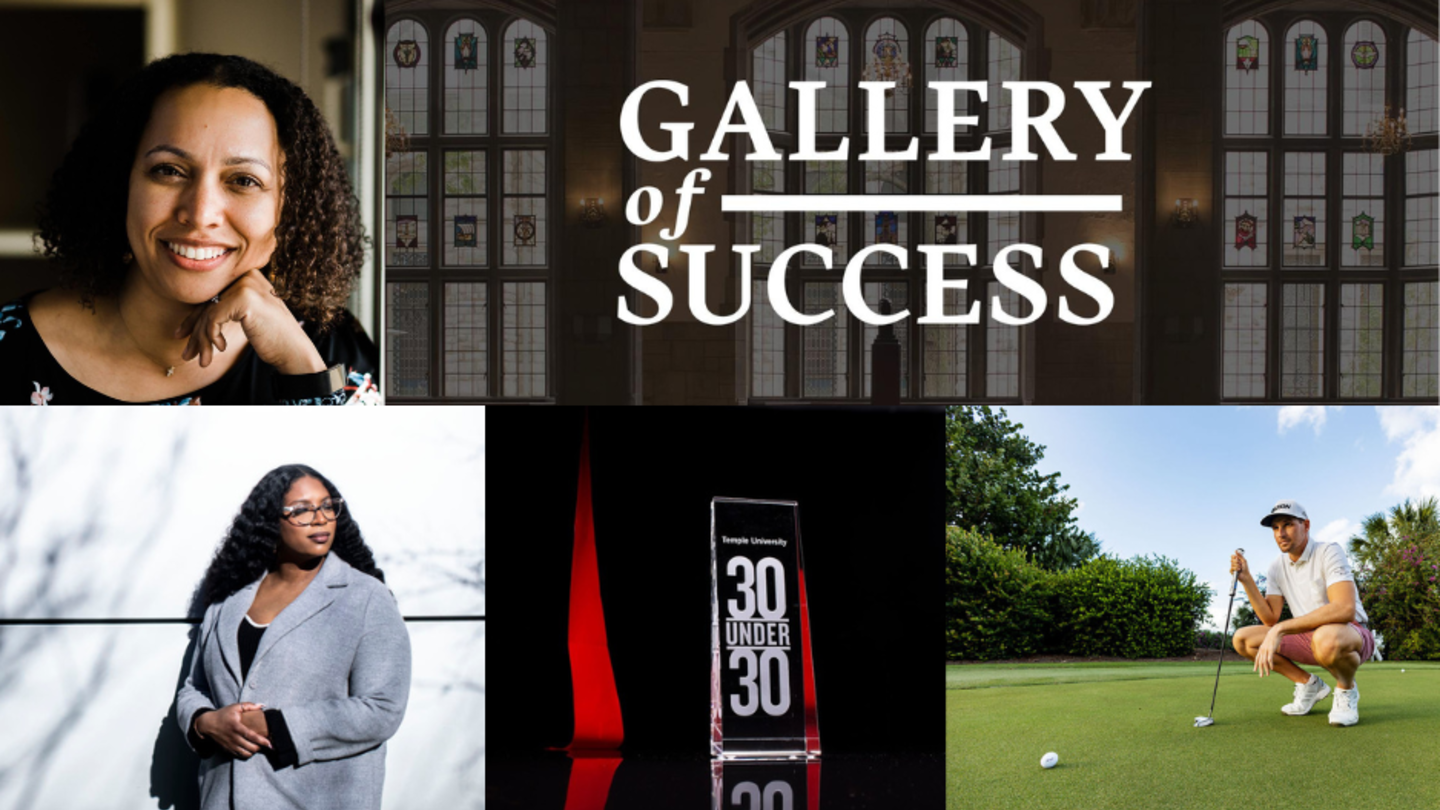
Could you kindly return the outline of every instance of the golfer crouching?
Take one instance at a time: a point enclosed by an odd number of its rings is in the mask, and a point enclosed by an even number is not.
[[[1297,664],[1319,665],[1336,678],[1336,691],[1328,722],[1334,726],[1351,726],[1357,722],[1359,693],[1354,677],[1360,665],[1374,655],[1375,645],[1344,550],[1339,544],[1310,540],[1310,522],[1303,507],[1294,500],[1279,500],[1260,524],[1271,529],[1281,554],[1268,566],[1266,595],[1262,599],[1244,556],[1232,554],[1230,573],[1238,573],[1255,613],[1264,625],[1240,628],[1232,641],[1237,652],[1255,662],[1254,668],[1263,677],[1273,670],[1295,682],[1294,702],[1281,707],[1285,715],[1303,716],[1332,691],[1325,682],[1301,669]],[[1287,599],[1294,618],[1280,622],[1281,611]]]

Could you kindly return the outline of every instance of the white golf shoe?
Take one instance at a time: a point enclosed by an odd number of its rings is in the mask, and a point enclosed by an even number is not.
[[[1309,713],[1315,703],[1325,698],[1331,691],[1327,684],[1317,676],[1311,675],[1310,682],[1295,685],[1294,701],[1282,707],[1282,713],[1293,716],[1302,716]]]
[[[1348,690],[1337,687],[1335,691],[1335,697],[1332,709],[1329,714],[1329,723],[1333,726],[1352,726],[1358,722],[1358,684],[1356,686]]]

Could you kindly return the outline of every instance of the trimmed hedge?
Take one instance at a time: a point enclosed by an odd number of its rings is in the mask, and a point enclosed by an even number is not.
[[[1104,555],[1063,573],[1048,572],[1027,561],[1022,552],[1002,550],[992,539],[955,527],[947,527],[947,660],[987,660],[1043,654],[1118,656],[1132,658],[1190,655],[1213,593],[1191,573],[1165,557],[1120,559]]]
[[[1040,654],[1048,647],[1047,635],[1054,626],[1053,610],[1054,598],[1053,575],[1028,561],[1023,551],[1003,549],[987,537],[971,530],[947,526],[946,616],[947,658],[951,660],[1009,658]]]

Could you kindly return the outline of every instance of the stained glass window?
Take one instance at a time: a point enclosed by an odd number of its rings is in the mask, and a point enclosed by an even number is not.
[[[1384,159],[1381,155],[1369,153],[1344,153],[1343,159],[1342,198],[1340,211],[1341,239],[1339,249],[1342,267],[1384,267],[1386,263],[1384,248]]]
[[[1384,285],[1376,283],[1350,284],[1341,284],[1341,295],[1339,349],[1339,396],[1343,398],[1376,398],[1382,396],[1383,356],[1383,333]]]
[[[1386,99],[1386,86],[1385,79],[1388,50],[1383,29],[1376,23],[1366,20],[1354,24],[1346,31],[1342,56],[1344,60],[1343,131],[1344,135],[1364,135],[1370,123],[1382,115]]]
[[[1016,81],[1021,79],[1021,51],[1016,45],[992,32],[988,39],[989,56],[988,61],[988,82],[987,97],[988,109],[987,128],[991,131],[1008,129],[1010,125],[1011,105],[1008,92],[1004,91],[1001,84],[1007,81]]]
[[[422,267],[429,264],[428,161],[427,152],[401,152],[390,155],[386,162],[386,265],[392,267]]]
[[[1425,34],[1352,14],[1334,13],[1319,21],[1278,13],[1237,25],[1227,33],[1224,136],[1252,136],[1244,151],[1227,150],[1220,213],[1224,326],[1222,398],[1383,399],[1426,389],[1425,367],[1435,356],[1418,335],[1434,323],[1408,303],[1424,299],[1440,253],[1440,164],[1434,144],[1438,107],[1435,40]],[[1401,108],[1386,78],[1404,63],[1404,97],[1412,143],[1399,155],[1384,156],[1361,140],[1390,104],[1393,117]],[[1281,86],[1280,133],[1265,130],[1271,98],[1266,76]],[[1388,233],[1404,243],[1387,247],[1386,215],[1397,217],[1403,200],[1403,224]],[[1408,359],[1385,356],[1396,344],[1404,330]],[[1266,30],[1278,33],[1273,53],[1266,51]],[[1282,190],[1278,207],[1272,185]]]
[[[896,281],[892,282],[864,282],[863,287],[864,298],[871,311],[879,313],[881,299],[889,299],[895,313],[908,307],[908,283]],[[879,334],[880,327],[862,323],[862,356],[863,394],[866,398],[872,395],[873,344]],[[908,396],[908,366],[909,362],[908,341],[910,318],[905,318],[893,324],[894,333],[900,345],[900,394],[902,398]]]
[[[767,281],[752,281],[751,337],[752,341],[752,394],[761,397],[780,397],[785,395],[785,323],[771,306],[767,290]]]
[[[529,266],[545,264],[547,247],[546,196],[546,154],[544,150],[506,150],[504,154],[503,195],[503,216],[501,224],[501,236],[503,248],[503,263],[508,266]]]
[[[822,17],[807,27],[803,45],[805,49],[801,54],[805,80],[823,82],[827,85],[816,94],[816,131],[822,133],[841,133],[849,130],[850,55],[849,38],[845,24],[832,17]]]
[[[997,159],[1008,149],[1010,105],[999,84],[1022,78],[1022,47],[972,22],[905,9],[876,15],[866,8],[838,6],[823,16],[762,33],[741,59],[775,148],[792,153],[800,145],[795,113],[787,105],[784,81],[793,76],[827,85],[816,97],[816,150],[837,149],[842,135],[850,138],[848,160],[791,162],[749,161],[741,184],[753,194],[842,195],[967,194],[973,182],[977,192],[1020,193],[1027,166]],[[877,330],[846,311],[837,275],[858,248],[890,243],[907,252],[908,268],[901,272],[898,260],[882,253],[868,257],[862,292],[872,304],[887,295],[896,307],[915,308],[925,300],[924,257],[911,250],[914,245],[963,245],[978,239],[980,247],[971,294],[977,300],[994,274],[988,265],[993,252],[1021,240],[1022,216],[1009,212],[981,213],[825,210],[819,201],[804,213],[753,212],[738,220],[736,238],[758,246],[749,329],[749,393],[754,397],[863,398],[873,394],[870,363]],[[1013,399],[1021,396],[1021,328],[983,324],[918,329],[896,323],[905,358],[903,397]],[[976,176],[967,162],[861,161],[869,121],[857,81],[909,83],[886,94],[883,108],[889,149],[899,149],[918,127],[921,153],[935,152],[935,100],[924,89],[928,81],[988,80],[991,94],[978,110],[967,94],[957,94],[957,115],[981,113],[985,127],[958,127],[956,149],[971,152],[988,135],[997,158]],[[838,313],[817,326],[801,327],[781,322],[767,301],[765,276],[774,257],[788,245],[819,244],[832,250],[831,272],[824,271],[820,258],[802,253],[790,266],[789,290],[797,308],[806,313],[833,309]],[[1023,299],[996,287],[1015,312],[1029,306]],[[949,290],[943,298],[958,311],[967,294]],[[949,256],[944,267],[955,276],[969,261]],[[912,386],[911,373],[924,371],[923,383]]]
[[[444,221],[442,235],[445,266],[484,266],[487,262],[487,248],[486,153],[481,150],[447,150],[445,154],[444,191]]]
[[[988,214],[988,260],[993,263],[1000,250],[1005,247],[1020,242],[1020,213],[1013,211],[993,211]],[[1002,156],[1005,150],[995,149],[991,153],[988,165],[989,194],[1012,194],[1020,191],[1020,162],[1003,160]]]
[[[394,113],[405,132],[411,135],[424,135],[429,133],[428,113],[429,107],[429,73],[430,57],[427,31],[418,21],[403,19],[391,25],[388,31],[386,45],[386,102],[389,109]]]
[[[1256,20],[1248,20],[1228,30],[1222,61],[1225,79],[1225,135],[1262,135],[1268,133],[1269,105],[1269,82],[1271,58],[1268,30]]]
[[[421,397],[429,395],[429,366],[430,324],[429,285],[424,282],[388,282],[386,286],[386,300],[385,383],[387,396],[412,396]]]
[[[918,242],[924,244],[942,244],[961,245],[969,243],[968,214],[956,211],[940,212],[928,211],[923,214],[924,229]],[[967,193],[967,161],[935,161],[927,159],[924,166],[925,178],[925,193],[930,194],[957,195]],[[945,267],[961,267],[968,263],[966,259],[956,256],[948,256],[945,262]]]
[[[1437,281],[1405,283],[1404,296],[1404,319],[1402,365],[1402,397],[1423,397],[1433,402],[1440,393],[1440,351],[1440,331],[1437,327],[1437,315],[1440,311],[1440,300],[1437,296]]]
[[[801,215],[805,242],[830,247],[833,255],[831,267],[842,267],[848,259],[848,217],[845,213],[836,211],[812,211]],[[839,161],[807,161],[804,165],[805,193],[810,194],[846,194],[848,188],[847,163]],[[819,258],[807,253],[802,260],[805,265],[820,267],[824,265]]]
[[[756,254],[755,263],[767,269],[777,255],[787,247],[784,226],[784,214],[772,211],[750,213],[751,233],[750,244],[759,245],[761,250]],[[783,194],[785,190],[785,165],[783,161],[750,161],[751,193],[762,194]],[[758,271],[758,267],[751,268]]]
[[[1327,69],[1328,38],[1324,29],[1314,20],[1301,20],[1287,30],[1285,48],[1286,62],[1285,71],[1284,132],[1289,135],[1322,135],[1326,132]]]
[[[1225,194],[1225,217],[1221,237],[1225,265],[1231,267],[1263,267],[1268,265],[1268,243],[1267,154],[1263,152],[1227,152],[1226,157]]]
[[[1016,397],[1020,395],[1020,327],[1000,323],[991,313],[993,300],[998,296],[1005,313],[1015,317],[1026,317],[1031,313],[1028,301],[1006,286],[992,280],[987,286],[987,297],[983,305],[986,321],[987,342],[986,351],[986,395],[990,397]]]
[[[521,19],[514,22],[506,29],[503,50],[499,56],[502,62],[503,100],[503,132],[510,134],[538,134],[547,132],[548,92],[548,41],[545,30],[530,21]]]
[[[903,248],[908,247],[908,214],[903,212],[885,211],[867,211],[864,215],[864,242],[867,246],[880,243],[887,243]],[[865,194],[902,195],[908,193],[908,170],[911,164],[903,161],[866,161],[865,165]],[[871,255],[866,262],[867,266],[899,267],[899,262],[892,255],[882,253]]]
[[[1260,398],[1266,396],[1267,286],[1260,283],[1226,283],[1224,287],[1223,316],[1223,378],[1222,395],[1227,398]]]
[[[1437,204],[1437,174],[1440,170],[1440,163],[1437,159],[1437,149],[1412,150],[1405,155],[1406,174],[1405,189],[1406,212],[1405,217],[1405,244],[1404,265],[1409,266],[1435,265],[1440,257],[1440,252],[1437,248],[1437,219],[1440,215],[1440,208]]]
[[[752,66],[751,88],[767,129],[777,132],[786,128],[787,73],[786,68],[786,33],[782,31],[763,42],[753,53]]]
[[[886,17],[872,22],[866,30],[863,78],[869,81],[887,81],[896,83],[896,87],[885,93],[885,128],[887,133],[902,133],[910,131],[909,118],[910,88],[903,86],[911,76],[908,33],[904,25],[894,18]]]
[[[952,18],[940,18],[931,23],[926,32],[924,60],[925,68],[925,87],[931,82],[942,81],[964,81],[968,76],[968,32],[963,24]],[[925,131],[936,132],[936,94],[928,91],[923,93],[926,106]],[[955,115],[966,115],[972,94],[967,93],[956,93],[955,106]],[[967,128],[959,127],[956,132],[962,132]]]
[[[817,314],[833,309],[834,315],[821,323],[803,327],[802,396],[809,398],[834,398],[848,396],[848,343],[847,330],[849,318],[841,292],[841,284],[832,282],[807,282],[803,286],[802,313]]]
[[[1437,98],[1440,94],[1437,90],[1437,40],[1413,29],[1409,35],[1407,43],[1408,52],[1406,77],[1407,123],[1412,134],[1433,133],[1437,131]]]
[[[445,283],[444,322],[444,364],[445,396],[460,397],[483,397],[488,395],[488,339],[487,286],[483,283],[462,283]]]
[[[1294,267],[1324,266],[1326,262],[1325,169],[1325,152],[1289,152],[1284,155],[1285,163],[1284,189],[1285,193],[1283,219],[1285,233],[1282,243],[1282,260],[1285,266]]]
[[[448,134],[484,134],[487,130],[488,90],[487,86],[488,66],[487,39],[485,29],[474,19],[460,19],[447,28],[445,40],[445,75],[444,132]]]
[[[547,395],[546,284],[542,282],[507,282],[502,285],[502,367],[503,395],[509,397],[542,397]]]
[[[960,398],[967,396],[967,327],[963,325],[925,325],[921,327],[924,337],[924,393],[925,397]],[[968,304],[964,290],[946,289],[943,293],[945,315],[963,314]]]
[[[1288,398],[1298,397],[1317,398],[1324,395],[1324,354],[1325,288],[1323,284],[1284,284],[1283,289],[1281,341],[1281,396]]]

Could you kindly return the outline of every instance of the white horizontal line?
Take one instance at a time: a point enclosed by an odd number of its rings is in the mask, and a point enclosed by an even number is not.
[[[721,200],[723,212],[838,212],[842,211],[947,212],[989,211],[1020,212],[1121,212],[1121,195],[827,195],[724,195]]]
[[[736,650],[762,650],[766,649],[789,650],[789,646],[746,645],[726,645],[727,649]]]

